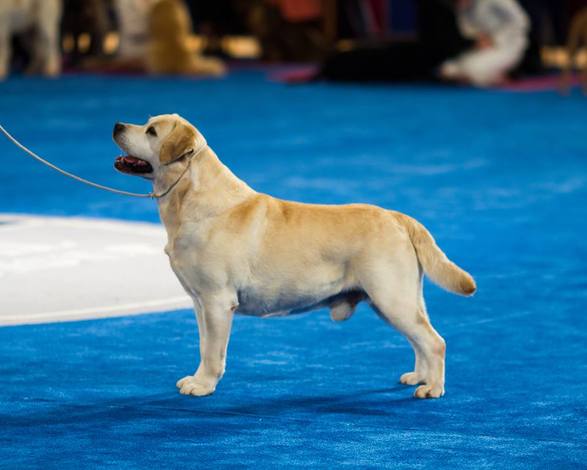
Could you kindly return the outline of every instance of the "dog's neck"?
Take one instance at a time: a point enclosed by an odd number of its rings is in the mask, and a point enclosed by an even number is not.
[[[218,158],[211,148],[207,147],[200,153],[192,158],[191,164],[188,159],[166,167],[157,177],[154,182],[154,192],[161,192],[177,181],[189,163],[190,168],[169,193],[158,200],[159,210],[162,221],[167,230],[169,240],[173,239],[182,223],[191,222],[195,223],[219,214],[239,204],[255,193],[248,185],[234,175]]]

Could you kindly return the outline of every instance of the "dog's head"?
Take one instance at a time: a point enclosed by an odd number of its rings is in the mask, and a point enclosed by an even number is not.
[[[113,132],[113,138],[116,143],[126,154],[117,158],[114,165],[117,170],[126,174],[136,175],[151,179],[155,178],[160,169],[196,151],[206,141],[196,128],[177,114],[171,115],[162,115],[151,118],[143,125],[138,125],[122,123],[116,123]]]

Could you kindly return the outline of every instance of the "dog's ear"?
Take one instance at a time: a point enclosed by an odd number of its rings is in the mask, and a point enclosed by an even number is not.
[[[161,165],[168,165],[194,149],[196,135],[196,131],[190,126],[184,123],[179,122],[165,139],[161,147],[159,157]]]

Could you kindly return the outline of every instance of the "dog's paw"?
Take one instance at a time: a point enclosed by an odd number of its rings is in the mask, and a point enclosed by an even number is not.
[[[443,386],[437,385],[421,385],[415,390],[414,397],[422,399],[427,398],[438,398],[444,395],[445,391]]]
[[[416,372],[407,372],[409,373],[404,373],[400,378],[400,383],[407,385],[417,385],[423,383],[424,383],[424,379],[419,376]]]
[[[201,396],[206,396],[212,394],[215,390],[215,385],[205,382],[199,380],[194,376],[186,376],[178,381],[176,385],[180,390],[180,394],[186,395]]]

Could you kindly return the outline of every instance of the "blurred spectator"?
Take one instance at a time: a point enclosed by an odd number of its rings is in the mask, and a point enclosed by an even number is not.
[[[119,37],[118,57],[123,60],[142,60],[146,56],[148,39],[148,17],[151,7],[158,0],[115,0],[115,10],[118,23]]]
[[[226,68],[220,60],[203,58],[193,50],[192,36],[192,22],[184,0],[114,0],[114,10],[119,33],[119,42],[117,54],[114,58],[99,58],[84,63],[84,69],[118,73],[140,73],[194,75],[208,75],[217,76],[223,74]]]
[[[515,72],[520,75],[533,75],[542,73],[544,69],[541,56],[542,47],[546,45],[562,45],[565,40],[566,14],[568,9],[568,1],[554,0],[519,0],[519,2],[529,16],[531,25],[529,35],[529,44],[523,60],[518,68]]]
[[[528,46],[529,18],[515,0],[455,0],[459,25],[462,33],[466,36],[476,41],[475,47],[455,58],[447,61],[441,67],[441,76],[448,80],[463,81],[478,86],[487,86],[499,83],[505,79],[508,73],[520,63]]]
[[[326,42],[322,28],[321,19],[321,2],[317,0],[256,0],[251,1],[247,16],[247,22],[250,29],[260,42],[263,59],[273,61],[311,61],[323,58],[326,51]]]
[[[63,0],[62,35],[70,34],[72,41],[72,47],[67,58],[68,65],[79,65],[82,60],[89,57],[100,57],[104,55],[104,44],[105,38],[110,28],[109,13],[110,1],[106,0]],[[85,47],[82,47],[82,35],[87,35],[89,42]]]
[[[228,35],[245,35],[250,33],[246,30],[245,21],[246,14],[250,5],[250,0],[187,0],[186,2],[190,10],[196,31],[205,38],[202,51],[203,55],[211,55],[223,57],[227,56],[222,43],[224,37]]]
[[[335,53],[324,62],[320,71],[320,77],[331,80],[348,81],[404,81],[435,80],[438,68],[447,58],[459,55],[471,46],[472,42],[463,37],[457,25],[455,12],[449,0],[418,0],[416,11],[418,32],[416,41],[406,42],[398,42],[387,45],[360,47],[347,51]]]

